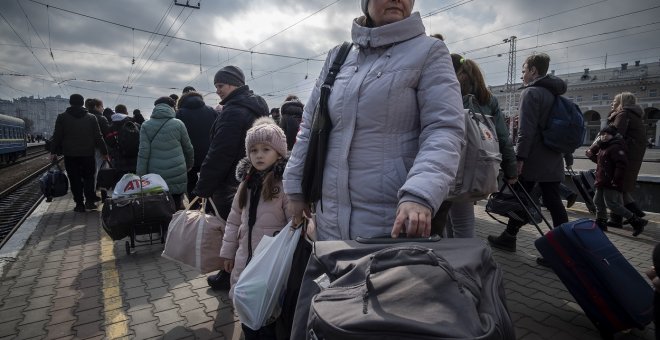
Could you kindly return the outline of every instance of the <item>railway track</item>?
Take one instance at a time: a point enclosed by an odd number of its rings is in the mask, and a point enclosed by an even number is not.
[[[44,198],[41,192],[39,184],[39,179],[41,175],[50,168],[51,164],[44,166],[0,193],[0,249]]]
[[[6,164],[0,164],[0,169],[8,168],[37,158],[45,156],[49,154],[49,152],[45,150],[43,145],[38,145],[36,146],[28,147],[26,156],[19,159],[12,163]]]

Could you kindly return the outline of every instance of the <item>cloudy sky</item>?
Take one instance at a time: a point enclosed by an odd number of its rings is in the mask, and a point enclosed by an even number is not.
[[[107,107],[125,103],[130,109],[139,108],[148,115],[156,97],[180,92],[184,86],[191,85],[204,94],[208,105],[216,105],[220,99],[213,92],[212,76],[222,66],[232,64],[243,68],[248,86],[266,99],[271,107],[279,106],[288,94],[296,94],[306,101],[328,50],[345,40],[349,40],[352,20],[361,14],[358,0],[242,0],[190,0],[190,5],[200,3],[200,9],[175,6],[173,0],[1,0],[0,8],[0,99],[10,99],[25,96],[69,96],[72,92],[102,99]],[[532,52],[547,52],[551,57],[551,68],[559,74],[614,66],[639,60],[643,63],[660,61],[660,0],[417,0],[414,9],[422,15],[428,34],[442,33],[450,51],[463,54],[480,64],[490,86],[506,83],[509,46],[503,39],[517,36],[516,80],[523,59]]]

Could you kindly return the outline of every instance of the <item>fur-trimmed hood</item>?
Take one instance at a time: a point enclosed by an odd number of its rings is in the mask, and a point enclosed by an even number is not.
[[[252,167],[251,161],[246,157],[241,159],[237,165],[235,175],[237,181],[243,182],[246,178]],[[289,157],[288,155],[276,161],[271,171],[273,171],[275,179],[282,180],[284,171]]]

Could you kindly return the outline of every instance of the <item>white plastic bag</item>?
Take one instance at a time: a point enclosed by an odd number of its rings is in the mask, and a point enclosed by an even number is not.
[[[261,242],[258,247],[263,249],[256,253],[241,274],[234,288],[234,296],[233,301],[235,309],[241,322],[250,328],[256,330],[272,322],[279,316],[282,307],[281,303],[291,266],[294,251],[300,238],[301,228],[291,229],[291,222],[270,240],[264,241],[269,243],[262,247]]]
[[[113,199],[127,197],[143,195],[156,194],[170,191],[165,181],[160,175],[152,173],[143,175],[141,177],[131,173],[127,173],[118,181],[114,188],[112,196]]]

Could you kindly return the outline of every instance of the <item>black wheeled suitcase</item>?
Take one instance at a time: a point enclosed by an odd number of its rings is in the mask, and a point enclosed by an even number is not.
[[[514,328],[506,304],[501,270],[491,256],[491,249],[481,239],[399,239],[360,239],[349,241],[327,241],[315,242],[303,279],[297,303],[291,339],[433,339],[442,338],[515,339]]]
[[[595,174],[593,170],[580,171],[579,174],[571,170],[570,174],[573,182],[580,195],[585,203],[586,207],[592,214],[596,214],[596,208],[593,199],[595,192]]]
[[[615,333],[632,328],[643,328],[653,320],[653,291],[650,286],[634,267],[628,262],[592,219],[578,219],[554,228],[544,234],[536,222],[532,221],[541,235],[535,242],[535,246],[546,262],[553,270],[600,333],[604,339],[611,339]],[[532,201],[522,188],[523,199]],[[540,212],[539,206],[533,204],[534,209]],[[516,194],[519,200],[522,200],[520,196]]]

